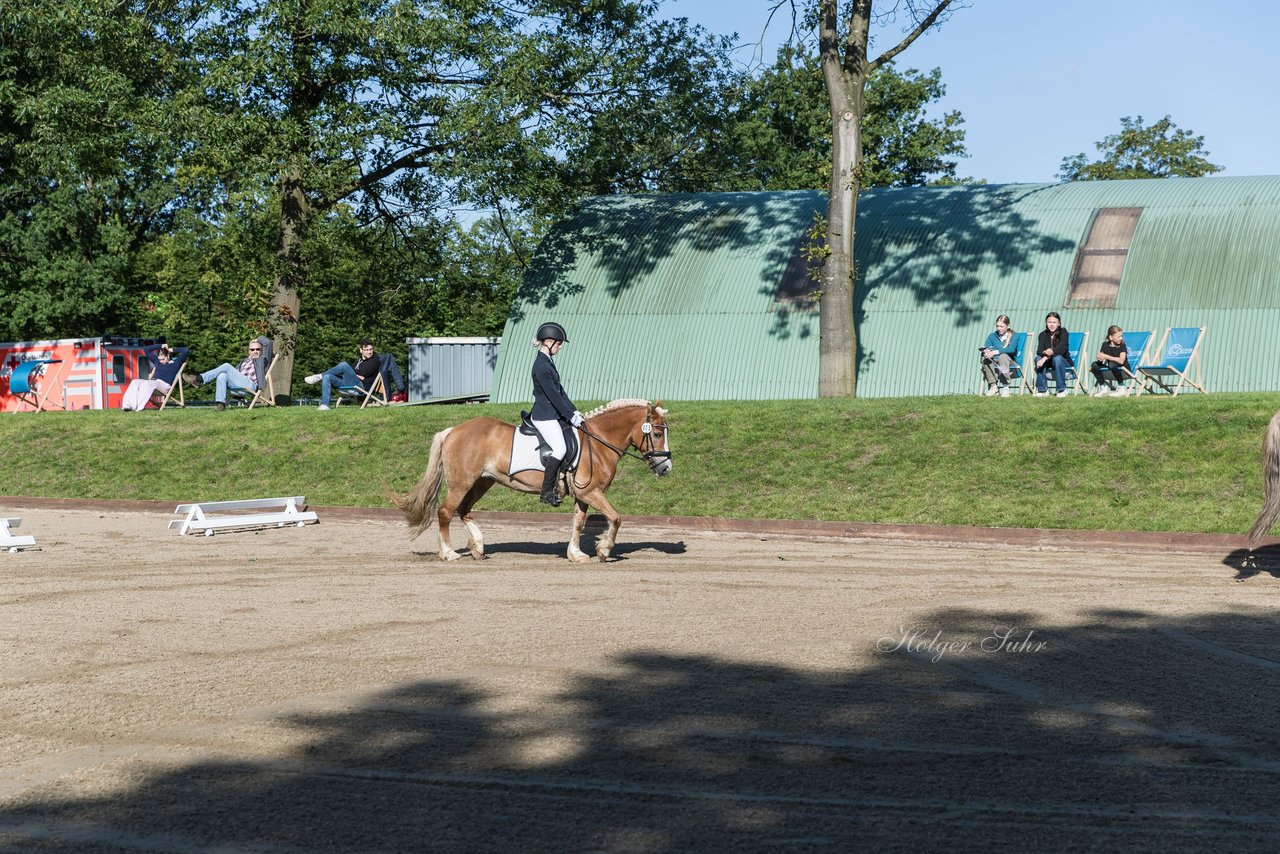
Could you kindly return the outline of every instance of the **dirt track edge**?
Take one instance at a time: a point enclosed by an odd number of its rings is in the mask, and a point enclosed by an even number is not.
[[[654,528],[753,535],[802,536],[978,546],[985,545],[1030,548],[1221,554],[1253,548],[1245,535],[1190,533],[912,525],[839,521],[752,519],[676,516],[644,516],[624,514],[624,524]],[[172,514],[177,502],[112,499],[74,499],[16,496],[0,496],[0,507]],[[477,518],[507,525],[543,528],[566,523],[568,513],[493,511],[476,511]],[[309,505],[324,519],[399,521],[400,513],[392,508],[327,506]],[[1280,539],[1266,539],[1258,548],[1280,547]],[[603,524],[603,516],[593,514],[588,520],[589,525]]]

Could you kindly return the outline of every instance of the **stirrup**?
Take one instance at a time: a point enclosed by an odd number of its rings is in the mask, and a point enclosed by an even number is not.
[[[548,504],[552,506],[557,507],[561,505],[562,501],[554,489],[550,492],[542,492],[539,497],[540,502]]]

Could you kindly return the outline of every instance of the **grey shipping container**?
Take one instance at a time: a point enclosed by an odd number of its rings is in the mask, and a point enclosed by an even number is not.
[[[429,337],[407,339],[409,358],[409,398],[411,402],[462,397],[485,397],[490,393],[501,337]]]

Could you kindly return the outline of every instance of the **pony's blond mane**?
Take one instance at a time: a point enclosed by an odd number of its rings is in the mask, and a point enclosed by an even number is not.
[[[617,399],[603,405],[585,414],[585,418],[591,418],[601,414],[615,409],[633,406],[649,406],[649,401],[642,399]]]

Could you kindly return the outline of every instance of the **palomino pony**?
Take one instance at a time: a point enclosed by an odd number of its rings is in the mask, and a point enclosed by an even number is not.
[[[1250,540],[1256,544],[1274,525],[1280,515],[1280,410],[1272,418],[1264,434],[1262,457],[1263,476],[1265,493],[1264,503],[1250,532]]]
[[[392,497],[417,537],[435,522],[438,527],[440,559],[452,562],[461,556],[450,547],[449,526],[454,515],[460,516],[468,532],[468,548],[473,559],[484,558],[483,535],[471,515],[472,508],[495,483],[518,491],[537,494],[542,485],[543,471],[530,470],[509,474],[515,426],[491,417],[475,417],[434,435],[426,469],[418,484],[409,493]],[[582,448],[577,469],[565,479],[575,507],[567,558],[581,563],[592,559],[578,546],[590,506],[605,514],[609,527],[597,544],[596,557],[606,561],[616,541],[621,518],[603,494],[614,478],[619,460],[634,446],[655,475],[664,476],[672,469],[665,414],[659,402],[626,399],[613,401],[586,414],[584,426],[576,431]],[[442,503],[438,501],[442,483],[447,489]]]

